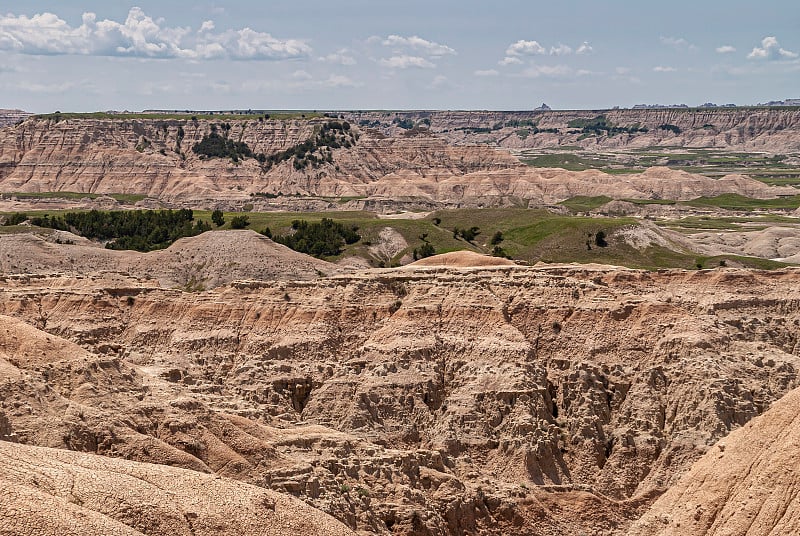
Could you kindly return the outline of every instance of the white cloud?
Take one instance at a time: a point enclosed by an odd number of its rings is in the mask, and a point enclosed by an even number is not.
[[[456,55],[456,51],[452,48],[448,46],[434,42],[426,40],[418,36],[403,37],[396,35],[391,35],[382,41],[382,45],[403,49],[405,48],[419,51],[427,55],[437,57],[447,55]]]
[[[768,36],[763,39],[760,47],[754,47],[750,54],[747,55],[748,59],[770,59],[774,60],[779,59],[793,59],[798,57],[797,53],[785,49],[781,47],[775,36]]]
[[[452,86],[450,82],[446,76],[441,75],[437,75],[432,81],[429,87],[433,89],[440,89]]]
[[[389,58],[380,59],[379,62],[382,66],[396,69],[419,68],[434,68],[435,64],[424,58],[418,56],[401,55],[397,56],[393,56]]]
[[[725,45],[718,47],[715,49],[717,53],[724,54],[732,53],[736,52],[736,48],[732,46],[728,45]]]
[[[657,66],[653,68],[653,71],[659,73],[667,73],[676,72],[677,70],[676,68],[669,66]]]
[[[550,55],[562,56],[563,55],[568,55],[572,53],[572,48],[566,45],[559,43],[556,47],[551,47],[550,51]]]
[[[660,36],[659,40],[663,46],[664,45],[675,48],[687,48],[691,46],[687,40],[682,37],[668,37]]]
[[[354,57],[350,55],[346,49],[341,49],[335,53],[329,54],[325,56],[319,58],[319,61],[329,63],[349,66],[357,63]]]
[[[497,63],[502,66],[514,65],[518,65],[524,63],[519,59],[520,58],[507,56],[502,60],[501,60]]]
[[[344,75],[330,75],[329,78],[322,82],[325,87],[337,88],[342,87],[357,87],[361,85]]]
[[[304,70],[298,70],[293,73],[292,74],[292,78],[296,79],[297,80],[309,80],[313,78],[311,74]]]
[[[545,54],[546,52],[545,48],[536,41],[519,40],[508,47],[506,51],[506,56],[511,57],[541,55]]]
[[[214,21],[205,21],[195,34],[187,27],[165,27],[162,19],[153,19],[140,8],[132,7],[123,23],[106,19],[98,21],[95,13],[83,13],[81,26],[73,27],[53,13],[37,14],[31,17],[10,15],[0,16],[0,49],[30,55],[83,55],[155,58],[214,59],[228,58],[237,60],[290,59],[310,56],[311,48],[305,41],[293,39],[281,40],[270,35],[247,28],[214,33]]]
[[[581,55],[586,54],[590,54],[593,52],[593,48],[588,42],[584,41],[578,48],[576,51],[576,54]]]
[[[478,70],[474,71],[473,75],[480,77],[489,77],[498,76],[499,74],[498,70],[492,69],[488,69],[490,70]]]
[[[542,77],[555,78],[567,77],[576,74],[571,68],[565,65],[557,65],[553,66],[541,65],[534,65],[522,71],[521,76],[528,78],[538,78]]]

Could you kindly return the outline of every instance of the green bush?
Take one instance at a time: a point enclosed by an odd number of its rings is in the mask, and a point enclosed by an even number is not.
[[[240,216],[236,216],[231,219],[231,229],[243,229],[247,228],[250,224],[249,217],[246,215],[242,215]]]
[[[212,158],[230,158],[235,162],[256,156],[245,142],[236,142],[226,137],[220,136],[216,131],[215,126],[212,126],[212,132],[208,135],[204,136],[203,139],[192,147],[193,152],[203,157]]]

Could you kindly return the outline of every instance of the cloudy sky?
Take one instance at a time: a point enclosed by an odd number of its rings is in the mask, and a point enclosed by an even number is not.
[[[603,108],[648,103],[700,105],[705,102],[748,104],[786,98],[800,98],[800,3],[796,0],[673,0],[669,2],[622,0],[234,0],[130,0],[4,0],[0,6],[0,108],[20,108],[35,112],[140,109],[530,109],[544,102],[555,108]]]

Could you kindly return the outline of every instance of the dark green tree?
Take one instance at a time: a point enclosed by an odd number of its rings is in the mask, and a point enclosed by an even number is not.
[[[224,216],[222,211],[217,209],[212,212],[211,217],[212,222],[218,227],[224,226],[225,221]]]

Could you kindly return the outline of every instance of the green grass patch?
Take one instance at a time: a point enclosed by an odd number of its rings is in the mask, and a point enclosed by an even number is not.
[[[738,194],[723,194],[715,197],[702,197],[689,201],[683,203],[687,205],[697,207],[715,207],[730,210],[755,210],[759,209],[788,210],[795,210],[800,207],[800,194],[795,196],[772,199],[758,199],[742,196]]]
[[[268,226],[274,235],[290,234],[293,220],[320,222],[324,217],[349,227],[356,226],[362,240],[344,245],[340,254],[326,259],[331,260],[353,257],[366,259],[373,266],[390,266],[400,263],[400,259],[429,242],[437,254],[460,250],[468,250],[489,254],[494,247],[490,240],[499,231],[504,239],[498,245],[514,259],[534,263],[539,261],[563,263],[601,263],[647,269],[673,268],[696,269],[697,255],[659,246],[637,249],[615,238],[614,231],[640,225],[635,218],[597,218],[559,215],[542,209],[504,208],[500,209],[462,209],[437,211],[422,219],[380,219],[373,213],[360,211],[307,213],[285,212],[229,212],[224,214],[225,223],[220,229],[229,229],[234,216],[246,215],[250,223],[248,228],[261,233]],[[657,223],[662,226],[687,233],[705,230],[754,230],[753,225],[768,224],[776,222],[797,223],[798,219],[787,216],[765,215],[764,216],[720,218],[695,217]],[[378,257],[370,248],[379,244],[382,230],[388,227],[400,234],[409,245],[391,258]],[[601,205],[611,198],[573,198],[565,203],[581,211]],[[760,259],[743,260],[729,255],[724,257],[745,266],[768,269],[783,265]],[[454,228],[467,229],[477,226],[480,232],[471,243],[454,236]],[[36,232],[36,228],[26,226],[0,227],[0,232]],[[195,210],[194,220],[211,221],[211,211]],[[596,236],[601,230],[607,238],[607,247],[597,246]],[[41,216],[46,212],[53,216],[67,211],[29,211],[29,216]],[[702,262],[707,268],[720,259],[710,258]]]
[[[577,196],[564,201],[558,204],[566,207],[575,212],[588,212],[595,209],[613,200],[612,198],[605,196]]]
[[[5,197],[15,197],[20,200],[53,199],[78,200],[88,198],[93,200],[103,196],[111,197],[121,203],[126,204],[133,204],[146,198],[148,196],[137,194],[121,194],[115,193],[105,194],[74,192],[20,192],[16,193],[7,193],[1,194]]]

